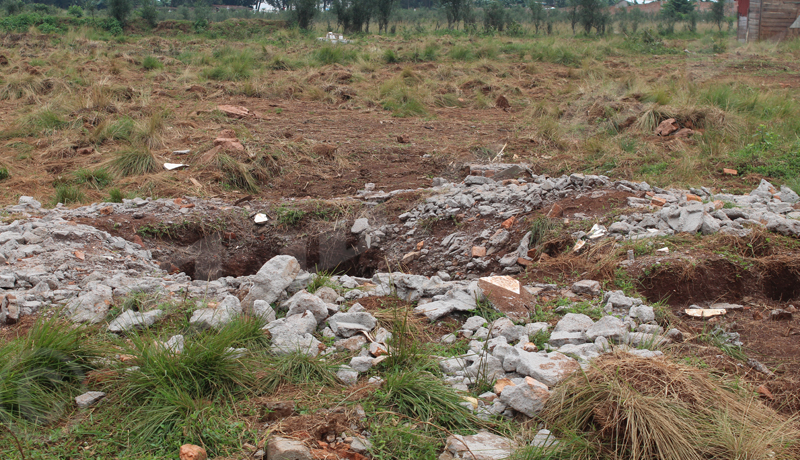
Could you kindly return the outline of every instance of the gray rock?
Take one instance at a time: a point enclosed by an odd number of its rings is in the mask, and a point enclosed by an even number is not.
[[[546,353],[533,353],[522,351],[518,351],[518,363],[515,369],[518,374],[530,376],[551,388],[579,368],[577,361],[561,353],[556,352]]]
[[[79,323],[98,323],[104,320],[110,308],[112,301],[112,289],[106,285],[98,284],[91,291],[83,293],[67,304],[65,311],[72,321]]]
[[[351,450],[362,455],[372,449],[372,445],[370,441],[362,437],[358,436],[354,436],[352,441],[350,445]]]
[[[595,323],[588,315],[572,313],[567,313],[556,325],[552,333],[569,332],[574,332],[581,333],[585,331]]]
[[[336,373],[337,377],[346,385],[351,386],[356,385],[358,381],[358,377],[359,373],[355,370],[349,366],[342,365],[344,366],[340,366]]]
[[[605,294],[604,298],[604,302],[610,304],[614,308],[623,308],[627,309],[635,305],[641,304],[641,301],[638,301],[638,299],[631,298],[624,295],[623,291],[610,291]]]
[[[472,316],[465,321],[461,329],[471,331],[473,332],[479,328],[484,326],[487,322],[483,317],[479,316]]]
[[[98,391],[90,391],[76,397],[75,398],[76,405],[80,408],[87,408],[95,404],[105,397],[106,393]]]
[[[315,318],[312,313],[306,311],[301,314],[289,316],[289,317],[278,319],[261,328],[269,331],[273,336],[285,334],[310,334],[314,332],[318,325]]]
[[[266,458],[269,460],[313,460],[314,458],[309,450],[302,441],[276,436],[271,436],[267,442],[267,454]]]
[[[287,317],[292,315],[301,314],[306,311],[310,311],[314,316],[318,323],[323,322],[328,316],[328,308],[325,302],[320,298],[305,291],[300,291],[291,297],[287,303],[288,308]]]
[[[625,333],[625,328],[623,323],[619,318],[609,315],[608,315],[602,317],[585,331],[585,335],[588,340],[594,342],[599,337],[604,337],[609,340],[619,341]]]
[[[550,393],[546,385],[533,379],[525,379],[522,383],[514,386],[509,385],[503,388],[499,401],[529,417],[534,417],[543,409],[545,404],[550,397]]]
[[[583,344],[587,341],[583,332],[555,331],[550,335],[549,344],[556,349],[568,344],[575,345]]]
[[[336,313],[328,319],[328,323],[333,332],[340,337],[350,337],[363,331],[371,331],[377,324],[376,318],[367,312],[347,312],[343,313]]]
[[[0,288],[7,289],[13,289],[15,285],[16,277],[13,273],[7,273],[3,274],[0,274]]]
[[[266,262],[253,277],[253,284],[243,302],[245,309],[250,310],[255,300],[263,300],[270,304],[274,303],[280,296],[283,290],[285,290],[295,279],[299,275],[301,268],[298,262],[294,257],[286,255],[279,255]]]
[[[457,458],[473,460],[497,460],[504,459],[510,456],[517,447],[516,443],[512,440],[486,431],[481,431],[474,435],[467,436],[459,435],[452,435],[447,438],[446,445],[446,450],[452,455]]]
[[[555,437],[549,430],[545,429],[540,429],[534,437],[530,444],[531,446],[540,448],[541,449],[546,449],[557,446],[559,442]]]
[[[368,371],[372,368],[373,364],[373,357],[362,357],[358,356],[352,358],[349,364],[351,368],[360,373],[363,373]]]
[[[779,197],[782,202],[793,204],[800,201],[800,196],[796,193],[790,188],[785,185],[781,185],[780,190]]]
[[[267,302],[263,300],[254,300],[252,307],[252,311],[254,316],[268,323],[276,320],[276,314],[274,310],[271,305]]]
[[[123,332],[135,329],[143,329],[152,326],[159,317],[163,315],[163,310],[154,310],[142,313],[143,312],[135,312],[132,310],[126,310],[109,324],[108,329],[111,332]]]
[[[691,202],[686,205],[681,207],[673,206],[667,207],[661,211],[661,217],[674,231],[679,232],[696,233],[701,229],[703,222],[704,209],[702,203],[696,202]]]
[[[172,337],[163,343],[164,348],[169,351],[175,354],[179,354],[183,352],[185,341],[184,336],[179,334]]]
[[[368,219],[364,218],[360,218],[355,220],[353,225],[351,228],[351,233],[356,234],[360,234],[369,228]]]
[[[294,353],[302,353],[314,357],[318,355],[320,351],[321,342],[308,333],[302,334],[283,333],[272,337],[272,342],[271,351],[278,355],[284,355]]]
[[[629,311],[629,317],[637,319],[641,323],[647,323],[655,321],[655,313],[652,307],[643,305],[632,307]]]
[[[480,176],[475,176],[469,175],[464,180],[464,184],[468,186],[473,185],[480,185],[494,183],[494,180],[488,177]]]
[[[312,294],[322,299],[326,303],[336,303],[336,300],[340,297],[335,290],[328,286],[322,286]]]
[[[35,210],[41,209],[42,204],[32,197],[28,196],[22,196],[19,198],[18,205],[25,207]]]
[[[716,233],[719,231],[721,226],[719,221],[710,215],[708,214],[704,214],[702,220],[702,225],[700,230],[703,235],[707,235]]]
[[[576,294],[580,295],[584,294],[594,296],[598,295],[601,291],[601,286],[599,282],[594,280],[582,280],[574,283],[571,287],[571,291]]]

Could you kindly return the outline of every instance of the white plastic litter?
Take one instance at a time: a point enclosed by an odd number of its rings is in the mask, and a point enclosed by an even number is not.
[[[254,217],[254,222],[257,224],[262,225],[268,222],[268,218],[265,214],[261,213],[257,213]]]
[[[168,163],[164,163],[164,167],[165,169],[170,171],[182,168],[188,167],[190,165],[184,164]]]
[[[595,223],[586,237],[590,240],[595,240],[601,238],[606,235],[607,229],[603,226]]]
[[[318,37],[318,41],[324,41],[329,42],[334,44],[341,43],[345,44],[350,42],[350,40],[345,39],[342,34],[337,34],[332,32],[328,32],[325,37]]]

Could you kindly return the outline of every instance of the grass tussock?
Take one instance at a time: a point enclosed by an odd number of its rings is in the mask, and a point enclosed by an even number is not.
[[[91,362],[101,354],[99,348],[86,338],[84,329],[65,322],[56,316],[49,319],[39,319],[30,330],[27,335],[8,342],[0,348],[0,420],[7,421],[45,423],[59,419],[72,404],[71,399],[81,393],[81,385],[87,372],[92,369]]]
[[[148,149],[127,149],[118,153],[114,159],[110,163],[110,170],[123,177],[148,174],[156,171],[158,167],[155,157]]]
[[[581,448],[602,453],[598,458],[625,458],[633,460],[662,459],[666,460],[737,459],[773,458],[780,459],[795,458],[789,448],[800,439],[794,421],[785,419],[756,400],[753,395],[732,382],[714,380],[703,370],[673,363],[665,359],[647,359],[619,353],[594,360],[591,369],[575,374],[559,386],[551,397],[542,415],[550,426],[565,433],[580,433],[588,443]],[[589,458],[585,452],[565,453],[564,458]]]
[[[220,154],[215,157],[216,166],[223,174],[225,178],[225,184],[229,187],[241,190],[250,193],[258,193],[260,189],[257,180],[253,175],[249,166],[226,154]]]
[[[75,204],[84,202],[87,199],[84,193],[78,186],[71,184],[58,184],[55,189],[55,194],[53,200],[55,204],[61,203],[62,204]]]

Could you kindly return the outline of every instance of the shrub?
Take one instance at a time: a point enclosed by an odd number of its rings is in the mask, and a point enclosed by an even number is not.
[[[7,179],[11,176],[10,175],[8,168],[4,167],[0,167],[0,181],[2,181]]]
[[[122,203],[123,201],[124,196],[122,192],[117,188],[113,188],[109,190],[109,202],[118,203]]]
[[[149,150],[143,149],[130,149],[119,152],[111,162],[111,170],[124,177],[135,175],[141,175],[151,173],[156,171],[158,167],[154,156]]]
[[[83,15],[83,9],[78,5],[72,5],[68,7],[67,13],[71,16],[72,16],[76,18],[81,18]]]
[[[155,0],[144,0],[140,9],[140,15],[145,22],[151,27],[155,27],[158,23],[158,12],[156,8]]]
[[[130,13],[132,8],[131,0],[108,0],[108,9],[109,15],[123,25],[125,24]]]

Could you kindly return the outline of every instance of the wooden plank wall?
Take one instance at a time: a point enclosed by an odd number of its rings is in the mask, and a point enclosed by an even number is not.
[[[775,39],[780,40],[786,38],[789,33],[788,29],[800,14],[800,0],[754,0],[763,3],[761,7],[761,15],[759,23],[759,28],[758,39]]]
[[[762,0],[751,0],[748,20],[747,25],[747,41],[756,41],[759,37],[759,30],[760,19]],[[771,1],[773,0],[766,0]]]

